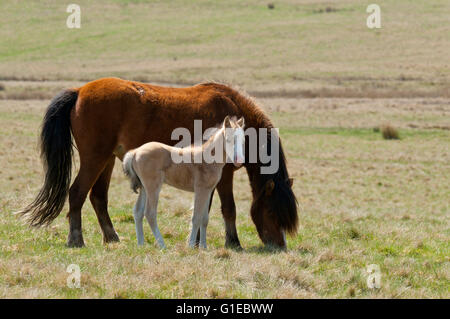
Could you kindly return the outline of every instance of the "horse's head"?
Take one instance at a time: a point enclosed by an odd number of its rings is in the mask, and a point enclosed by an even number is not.
[[[269,155],[270,161],[265,164],[260,162],[246,165],[247,170],[249,174],[253,195],[253,200],[251,208],[251,213],[252,219],[256,226],[259,235],[264,244],[271,245],[282,248],[286,248],[286,232],[290,234],[295,234],[297,229],[298,220],[297,207],[297,201],[295,195],[292,190],[293,179],[289,177],[284,152],[276,131],[271,129],[267,136],[258,136],[259,141],[258,145],[260,150],[266,150]],[[272,168],[269,170],[264,170],[267,168]]]
[[[284,249],[286,248],[286,232],[293,234],[296,232],[297,224],[297,203],[294,195],[292,191],[292,187],[293,179],[289,178],[285,180],[273,178],[268,178],[260,190],[258,195],[254,200],[251,207],[251,215],[257,229],[259,236],[265,245],[269,245]]]

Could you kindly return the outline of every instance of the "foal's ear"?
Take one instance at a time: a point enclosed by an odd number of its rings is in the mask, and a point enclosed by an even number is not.
[[[227,115],[224,120],[223,125],[226,128],[230,128],[231,126],[231,121],[229,116]]]
[[[265,194],[266,196],[270,196],[271,195],[273,190],[275,186],[274,182],[271,178],[270,180],[266,182],[265,189]]]
[[[245,121],[244,117],[242,117],[237,121],[237,125],[240,127],[244,127],[245,123]]]

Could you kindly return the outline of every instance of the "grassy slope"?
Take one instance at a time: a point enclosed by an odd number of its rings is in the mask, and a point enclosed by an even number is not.
[[[300,234],[288,240],[289,252],[275,254],[262,250],[253,224],[248,215],[251,198],[244,170],[239,171],[235,183],[238,214],[238,230],[245,252],[223,250],[224,234],[218,199],[214,200],[208,232],[209,251],[203,252],[191,251],[185,247],[189,230],[191,195],[168,187],[163,188],[159,209],[159,224],[169,249],[162,253],[156,248],[149,227],[145,228],[148,243],[142,250],[136,247],[131,208],[136,198],[120,170],[120,165],[116,165],[110,194],[110,214],[122,241],[117,245],[102,246],[99,227],[90,203],[85,204],[83,226],[87,249],[65,249],[67,234],[66,208],[49,229],[34,231],[22,225],[9,213],[30,201],[40,186],[41,167],[35,149],[38,128],[45,101],[0,101],[0,185],[0,207],[2,219],[0,225],[0,297],[331,297],[448,297],[449,261],[448,182],[450,134],[446,130],[425,129],[432,117],[439,123],[438,114],[449,116],[446,101],[394,100],[381,101],[370,113],[362,111],[370,101],[338,100],[297,100],[297,108],[285,107],[293,101],[267,99],[262,102],[277,110],[268,111],[280,130],[289,160],[289,169],[295,180],[294,189],[300,204]],[[384,119],[389,121],[400,128],[401,141],[385,141],[370,128]],[[382,287],[378,292],[367,288],[365,266],[378,263],[382,272]],[[66,285],[66,267],[73,263],[80,265],[82,272],[82,289],[69,289]],[[324,118],[320,125],[314,124],[318,116]],[[360,118],[360,126],[355,126],[354,117]],[[417,125],[418,129],[408,129],[410,123]]]
[[[364,89],[382,89],[386,87],[429,90],[444,88],[449,79],[448,51],[450,46],[448,19],[449,1],[379,1],[382,11],[382,30],[369,30],[366,26],[366,2],[352,0],[317,3],[313,1],[277,1],[274,11],[267,9],[266,4],[256,1],[229,1],[223,2],[201,1],[78,1],[82,11],[82,28],[77,30],[65,28],[66,13],[64,5],[57,1],[38,1],[3,1],[0,5],[0,21],[4,27],[0,28],[0,77],[4,79],[18,78],[35,79],[90,79],[100,76],[115,75],[152,81],[191,82],[214,79],[228,81],[250,87],[270,86],[297,87],[323,86],[332,87],[340,86]],[[323,12],[326,6],[338,10],[333,12]]]

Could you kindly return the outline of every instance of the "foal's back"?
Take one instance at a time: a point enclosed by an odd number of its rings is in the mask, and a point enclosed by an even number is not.
[[[189,147],[185,148],[179,148],[156,142],[151,142],[143,145],[135,151],[136,170],[139,176],[144,180],[150,183],[165,183],[174,187],[187,191],[194,192],[197,187],[211,188],[215,187],[220,178],[222,170],[214,164],[194,163],[193,161],[195,150]],[[188,152],[188,157],[192,162],[185,162],[177,163],[172,160],[175,156],[179,157]]]
[[[170,165],[171,161],[171,148],[173,147],[157,142],[151,142],[144,144],[135,150],[135,160],[137,164],[138,164],[136,168],[139,173],[145,174],[149,174],[153,171],[160,170],[164,170]]]

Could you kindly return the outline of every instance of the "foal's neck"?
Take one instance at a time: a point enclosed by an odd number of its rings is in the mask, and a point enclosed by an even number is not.
[[[215,152],[220,152],[221,157],[222,161],[221,163],[225,164],[226,160],[225,142],[224,137],[224,129],[223,127],[217,130],[203,145],[202,144],[201,151],[205,154],[211,154],[211,150],[214,148]]]

